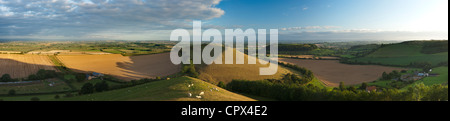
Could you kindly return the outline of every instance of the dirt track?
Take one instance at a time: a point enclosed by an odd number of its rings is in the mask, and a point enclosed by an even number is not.
[[[311,60],[293,59],[289,59],[283,58],[279,61],[295,64],[301,67],[304,67],[314,72],[315,75],[326,84],[333,87],[338,86],[340,82],[344,82],[347,85],[351,85],[360,84],[364,82],[371,82],[376,80],[381,77],[383,72],[391,72],[394,70],[402,70],[403,68],[390,67],[373,65],[351,65],[338,63],[340,62],[336,60]]]

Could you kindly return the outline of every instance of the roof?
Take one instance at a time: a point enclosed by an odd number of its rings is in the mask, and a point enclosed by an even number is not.
[[[97,76],[102,76],[104,74],[93,72],[92,75]]]
[[[365,89],[368,91],[376,91],[377,87],[375,86],[370,86]]]

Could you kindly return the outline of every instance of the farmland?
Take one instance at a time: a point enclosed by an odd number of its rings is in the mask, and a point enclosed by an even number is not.
[[[30,55],[10,54],[0,54],[0,75],[6,74],[10,74],[12,78],[23,78],[27,77],[32,74],[35,74],[39,69],[52,70],[56,70],[53,64],[49,58],[48,56],[38,55]]]
[[[391,72],[394,70],[402,70],[403,68],[388,67],[371,65],[354,65],[342,64],[335,60],[310,60],[288,59],[284,59],[284,58],[279,61],[295,64],[301,67],[305,67],[312,71],[316,76],[328,86],[337,87],[341,81],[348,85],[353,85],[360,84],[364,82],[370,82],[376,80],[381,77],[382,72]]]
[[[348,60],[348,62],[353,63],[379,64],[383,65],[400,66],[407,66],[412,63],[417,62],[425,62],[429,63],[434,66],[435,66],[443,62],[448,62],[448,47],[429,47],[425,45],[429,44],[434,42],[410,41],[412,42],[406,42],[402,43],[385,45],[373,52],[369,54],[362,57],[353,58]],[[423,52],[431,49],[432,48],[441,48],[441,50],[433,50],[436,52],[428,53]],[[448,45],[448,40],[446,44],[445,41],[435,41],[443,44],[441,45]]]
[[[88,95],[79,96],[70,98],[54,99],[52,101],[220,101],[255,101],[253,99],[234,93],[228,91],[211,84],[202,81],[194,78],[188,77],[180,77],[175,79],[159,81],[137,86],[134,87],[116,90]],[[200,92],[205,92],[201,99],[195,98]],[[195,96],[189,97],[188,93],[192,93]],[[215,90],[209,90],[216,87],[219,91]],[[191,84],[195,85],[191,87],[187,87]]]
[[[205,80],[212,83],[217,83],[220,81],[227,83],[232,81],[234,79],[258,80],[269,79],[274,79],[272,78],[280,79],[283,74],[292,73],[291,71],[287,69],[282,67],[278,67],[278,72],[274,75],[262,75],[262,77],[259,73],[260,67],[268,67],[268,65],[256,64],[249,64],[248,65],[247,60],[251,59],[256,60],[257,58],[251,56],[245,55],[244,58],[237,58],[237,60],[244,60],[245,64],[217,64],[205,65],[201,67],[199,67],[200,79]],[[221,56],[224,58],[217,58],[222,60],[223,63],[224,61],[225,56]],[[232,51],[236,52],[236,50],[228,49],[225,51]]]
[[[145,78],[155,78],[159,76],[166,76],[177,73],[180,71],[181,66],[172,64],[169,57],[169,53],[165,53],[161,54],[148,55],[136,56],[123,56],[119,54],[101,55],[63,55],[57,56],[60,61],[65,64],[66,67],[79,72],[96,72],[111,75],[117,78],[130,81]]]

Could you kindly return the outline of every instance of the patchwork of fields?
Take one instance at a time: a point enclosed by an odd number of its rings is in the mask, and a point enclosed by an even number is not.
[[[24,78],[29,76],[29,75],[37,73],[38,69],[52,70],[56,70],[53,63],[51,61],[48,57],[49,56],[37,55],[30,55],[10,54],[0,54],[0,75],[6,74],[10,74],[12,78]]]
[[[355,85],[360,84],[364,82],[369,82],[374,81],[381,77],[383,72],[391,72],[394,70],[403,70],[403,68],[389,67],[373,65],[351,65],[338,63],[340,62],[336,60],[309,60],[291,59],[287,59],[283,58],[279,61],[291,63],[299,66],[304,67],[310,70],[321,80],[328,86],[334,87],[339,86],[339,82],[343,82],[347,85]]]
[[[174,65],[170,60],[170,53],[163,53],[161,54],[148,55],[136,56],[123,56],[119,54],[101,55],[73,55],[75,56],[65,55],[57,56],[59,60],[63,63],[69,68],[75,71],[82,72],[96,72],[114,76],[120,79],[126,80],[128,81],[132,80],[136,80],[146,78],[155,78],[160,75],[161,77],[171,75],[177,73],[181,70],[181,65]]]
[[[371,63],[377,63],[387,65],[393,65],[406,66],[413,62],[428,62],[433,65],[436,65],[442,62],[444,62],[448,61],[448,52],[443,52],[431,54],[427,54],[421,53],[422,48],[423,47],[419,45],[403,44],[394,44],[379,49],[376,51],[366,56],[358,58],[352,59],[351,60],[353,61]]]

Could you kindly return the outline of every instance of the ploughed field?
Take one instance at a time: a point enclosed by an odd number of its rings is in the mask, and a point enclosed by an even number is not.
[[[123,56],[119,54],[99,55],[63,55],[57,56],[60,61],[65,64],[66,67],[74,71],[83,72],[94,72],[101,73],[113,76],[117,78],[129,81],[132,80],[136,80],[146,78],[154,78],[159,76],[161,77],[171,75],[177,73],[181,70],[181,65],[174,65],[170,60],[170,53],[163,53],[161,54],[148,55],[136,56]]]
[[[394,70],[404,70],[404,68],[388,67],[384,66],[370,65],[351,65],[339,63],[339,60],[311,60],[295,59],[291,59],[281,58],[280,61],[289,63],[297,65],[301,67],[304,67],[310,70],[322,81],[328,86],[334,87],[339,86],[339,82],[343,82],[347,85],[355,85],[360,84],[364,82],[371,82],[376,80],[381,77],[383,72],[387,72],[388,73]]]
[[[25,78],[32,74],[36,74],[39,69],[52,70],[56,70],[53,63],[52,62],[49,58],[48,56],[40,55],[30,55],[10,54],[0,54],[0,75],[6,74],[10,74],[12,78]]]
[[[244,54],[244,57],[239,56],[235,56],[233,62],[235,64],[225,64],[225,54],[224,56],[225,51],[233,51],[234,53],[238,53],[242,54],[243,53],[235,50],[236,49],[231,49],[227,48],[222,54],[222,58],[217,58],[214,60],[221,60],[223,64],[216,64],[214,63],[210,65],[205,65],[199,68],[200,76],[198,78],[212,83],[216,83],[220,82],[228,83],[235,79],[240,80],[252,80],[250,81],[269,79],[281,79],[284,74],[291,73],[295,73],[288,69],[278,66],[277,70],[271,69],[271,71],[276,71],[276,74],[272,75],[260,75],[260,69],[261,67],[265,68],[269,67],[269,64],[264,65],[258,62],[265,60],[258,59],[255,57]],[[252,60],[257,62],[257,64],[248,64],[248,60]],[[244,59],[244,64],[236,64],[236,60],[240,61]]]

